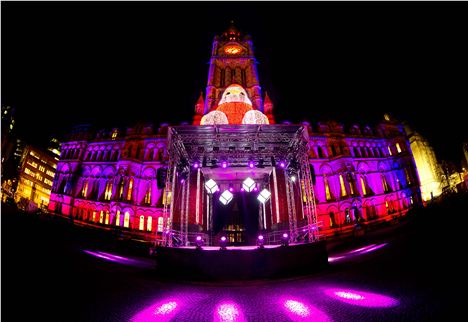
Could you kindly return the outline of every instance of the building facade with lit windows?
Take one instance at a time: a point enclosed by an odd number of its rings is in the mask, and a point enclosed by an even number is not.
[[[39,208],[47,208],[49,204],[49,201],[58,160],[58,155],[53,153],[45,152],[30,145],[25,147],[20,165],[18,181],[15,196],[15,201],[19,206],[21,208],[28,211],[33,211]]]
[[[214,38],[205,97],[201,94],[195,105],[195,113],[192,125],[170,126],[164,124],[157,128],[144,124],[124,129],[93,131],[87,126],[76,127],[63,145],[51,194],[50,210],[93,225],[116,227],[149,240],[165,239],[163,232],[178,231],[183,244],[192,243],[192,233],[203,234],[212,241],[218,236],[225,235],[232,244],[251,244],[258,233],[271,234],[288,231],[293,239],[305,238],[301,231],[327,236],[354,231],[356,225],[375,223],[403,215],[413,206],[421,203],[419,180],[410,146],[403,126],[387,115],[380,123],[372,127],[359,125],[346,126],[338,122],[291,124],[286,123],[276,124],[273,113],[273,104],[267,94],[262,95],[251,38],[241,33],[232,25],[226,32]]]

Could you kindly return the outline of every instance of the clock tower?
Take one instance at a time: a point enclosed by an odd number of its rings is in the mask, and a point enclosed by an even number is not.
[[[221,35],[215,37],[213,42],[205,100],[204,114],[214,110],[218,105],[224,91],[230,84],[237,84],[242,86],[247,93],[252,103],[252,108],[255,110],[264,111],[261,89],[259,83],[255,56],[254,58],[253,45],[250,36],[241,34],[231,21],[230,27]]]

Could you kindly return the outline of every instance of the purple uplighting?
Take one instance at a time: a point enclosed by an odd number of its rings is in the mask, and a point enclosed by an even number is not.
[[[201,241],[202,239],[202,237],[201,236],[197,236],[196,239],[197,241]]]
[[[252,168],[254,167],[254,163],[253,162],[249,162],[249,167]]]
[[[285,312],[292,321],[315,321],[319,322],[332,321],[326,314],[310,304],[306,304],[296,299],[286,298],[282,297],[280,300],[280,305],[284,308]]]
[[[233,192],[234,190],[231,186],[229,189],[230,192]]]
[[[227,162],[222,162],[222,168],[227,168]]]
[[[221,241],[224,241],[222,242],[226,241],[226,237],[224,236],[222,236],[221,239]]]
[[[136,315],[130,320],[133,322],[137,322],[158,321],[170,321],[174,318],[176,313],[180,310],[180,303],[173,299],[167,299],[162,302],[159,302],[153,305],[142,311]]]
[[[258,238],[259,240],[263,240],[265,238],[261,235],[259,235]]]
[[[180,183],[184,183],[185,181],[186,180],[182,179],[181,178]]]
[[[247,321],[243,316],[243,315],[238,305],[232,302],[226,302],[218,305],[215,311],[214,321],[220,322],[237,321]]]
[[[387,243],[384,243],[380,244],[373,244],[356,249],[345,253],[343,253],[337,256],[330,256],[328,260],[330,262],[334,262],[343,259],[348,258],[362,254],[370,253],[379,249],[382,248],[387,245]]]
[[[333,298],[349,304],[361,306],[366,307],[393,307],[399,305],[399,301],[391,297],[374,293],[367,292],[355,290],[343,289],[330,288],[325,290],[325,294]]]
[[[288,238],[288,234],[287,233],[283,233],[282,237],[283,235],[283,238]]]
[[[199,167],[199,163],[194,163],[193,167],[194,165],[194,168],[198,168]]]

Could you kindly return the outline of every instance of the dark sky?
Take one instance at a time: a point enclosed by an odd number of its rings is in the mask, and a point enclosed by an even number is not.
[[[346,2],[251,3],[247,2],[194,3],[170,2],[114,2],[41,3],[2,2],[2,104],[16,107],[18,131],[27,141],[40,144],[51,135],[63,136],[75,124],[90,123],[103,128],[130,124],[139,120],[146,120],[157,123],[191,121],[195,102],[200,92],[205,90],[213,36],[224,31],[232,19],[240,30],[253,36],[262,89],[268,91],[274,103],[277,120],[301,121],[306,119],[312,122],[328,119],[366,124],[381,119],[385,112],[407,122],[429,139],[439,158],[460,161],[462,154],[461,142],[468,139],[466,127],[468,106],[467,99],[468,51],[466,47],[468,29],[466,3]]]

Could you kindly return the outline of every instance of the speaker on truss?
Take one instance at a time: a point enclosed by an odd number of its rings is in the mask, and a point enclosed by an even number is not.
[[[165,187],[167,172],[167,167],[159,167],[157,170],[157,185],[158,189],[162,189]]]
[[[313,185],[316,185],[316,177],[314,168],[312,164],[308,164],[310,165],[310,172]]]

